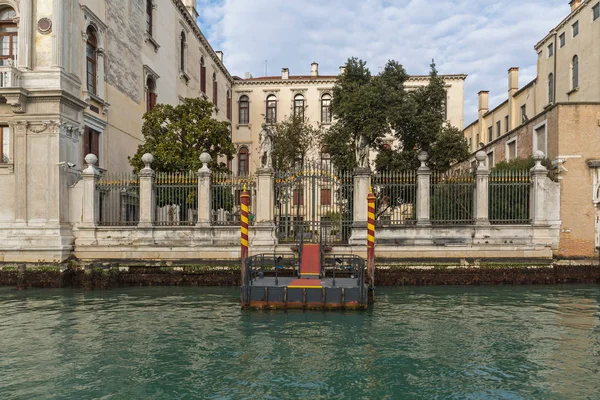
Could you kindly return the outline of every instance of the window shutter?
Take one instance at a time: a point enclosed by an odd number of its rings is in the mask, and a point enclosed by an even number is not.
[[[86,166],[85,159],[86,155],[90,153],[90,129],[86,126],[84,129],[83,153],[82,157],[84,161],[83,165]]]
[[[227,117],[230,121],[232,117],[231,113],[232,109],[231,98],[229,98],[227,102]]]
[[[99,141],[100,133],[95,131],[91,131],[91,151],[94,155],[98,156],[97,157],[99,161]]]
[[[157,94],[155,93],[150,93],[150,111],[154,109],[157,103]]]

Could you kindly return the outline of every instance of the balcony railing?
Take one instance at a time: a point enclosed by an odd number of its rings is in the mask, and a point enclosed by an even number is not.
[[[0,88],[4,88],[15,87],[19,86],[20,82],[21,73],[16,67],[9,65],[0,66]]]

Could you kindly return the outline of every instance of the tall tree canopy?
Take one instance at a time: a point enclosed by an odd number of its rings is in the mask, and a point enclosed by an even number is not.
[[[333,90],[332,112],[336,122],[324,136],[322,141],[330,155],[335,166],[341,169],[351,169],[357,166],[355,151],[361,138],[371,150],[378,151],[375,166],[379,170],[402,169],[412,169],[418,166],[417,155],[422,149],[430,153],[430,164],[434,169],[447,170],[454,163],[466,159],[469,155],[467,143],[461,131],[447,124],[445,112],[447,94],[444,81],[438,74],[434,63],[431,64],[430,80],[428,85],[411,91],[406,90],[406,83],[409,77],[400,63],[390,60],[380,73],[373,77],[363,61],[352,57],[347,63],[345,71],[339,78]],[[387,137],[394,137],[397,143],[396,148],[388,148],[383,141]]]
[[[218,121],[212,118],[213,105],[211,102],[195,98],[185,98],[182,103],[176,106],[165,104],[159,104],[151,111],[145,114],[142,132],[145,142],[139,146],[135,155],[129,158],[130,163],[137,172],[145,166],[141,159],[144,153],[151,153],[155,159],[153,166],[155,170],[162,172],[178,172],[195,171],[201,167],[199,157],[202,152],[207,151],[212,157],[211,169],[220,170],[227,170],[226,164],[217,161],[224,158],[231,159],[234,153],[234,147],[231,140],[230,123],[223,121]]]
[[[297,163],[303,166],[310,152],[317,152],[319,141],[323,134],[323,132],[321,128],[312,124],[309,119],[300,113],[293,113],[288,117],[271,128],[274,134],[273,149],[273,165],[275,169],[282,170],[292,169]]]

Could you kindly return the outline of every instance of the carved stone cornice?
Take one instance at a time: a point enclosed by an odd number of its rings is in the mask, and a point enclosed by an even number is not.
[[[25,93],[19,92],[14,92],[12,93],[3,93],[0,95],[6,99],[6,103],[10,105],[12,108],[13,113],[18,114],[22,114],[26,112],[26,108],[25,106],[27,102],[27,97]]]

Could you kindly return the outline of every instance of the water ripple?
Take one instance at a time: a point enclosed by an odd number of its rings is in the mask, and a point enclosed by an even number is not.
[[[600,286],[512,287],[474,287],[400,288],[377,291],[377,304],[367,312],[241,311],[238,289],[210,288],[134,288],[103,292],[68,290],[18,292],[0,287],[0,399],[224,399],[271,399],[294,398],[329,399],[434,399],[600,399]]]

